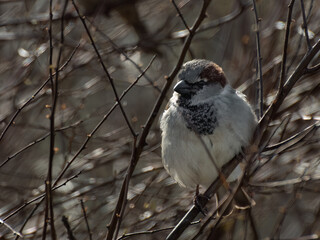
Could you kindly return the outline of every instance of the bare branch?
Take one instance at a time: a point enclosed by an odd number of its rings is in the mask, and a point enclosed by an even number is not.
[[[67,217],[63,215],[62,217],[62,221],[67,231],[68,237],[69,240],[76,240],[76,238],[74,236],[71,228]]]
[[[286,72],[285,73],[286,68],[287,52],[288,45],[290,32],[290,27],[292,19],[292,12],[295,1],[296,0],[291,0],[291,1],[288,6],[288,11],[286,25],[285,37],[282,55],[281,70],[279,86],[279,90],[277,91],[282,91],[283,86],[285,82]]]
[[[120,101],[113,79],[109,73],[109,72],[106,67],[101,56],[97,47],[89,30],[85,21],[85,17],[81,15],[79,10],[77,6],[74,1],[75,0],[72,0],[73,5],[86,31],[89,38],[98,58],[99,62],[101,65],[110,83],[117,102],[119,105],[120,109],[128,127],[130,130],[133,137],[136,137],[137,135],[134,130],[128,118]]]
[[[188,31],[190,34],[190,30],[191,31],[184,18],[178,6],[176,5],[175,0],[171,0],[171,1],[175,8],[185,27]]]
[[[50,77],[48,77],[45,82],[41,85],[29,99],[20,107],[18,109],[12,117],[9,122],[6,126],[5,128],[2,132],[0,136],[0,143],[1,141],[10,127],[11,126],[14,124],[14,121],[21,111],[32,102],[39,93],[47,84],[50,80]],[[54,77],[57,73],[58,72],[64,70],[65,67],[69,64],[76,52],[79,47],[79,45],[77,45],[77,46],[72,52],[70,56],[66,61],[57,71],[52,74]],[[1,164],[1,166],[5,164]]]
[[[19,237],[23,238],[22,234],[19,232],[15,230],[8,224],[4,221],[5,220],[0,219],[0,226],[2,224],[7,228],[15,235],[19,236]]]
[[[252,0],[255,17],[256,24],[255,25],[256,42],[257,60],[257,77],[258,75],[257,83],[258,85],[256,89],[259,90],[256,92],[258,92],[257,96],[258,96],[257,101],[259,112],[258,116],[259,116],[260,119],[263,115],[264,110],[263,107],[264,103],[263,102],[263,87],[262,68],[262,60],[260,44],[260,30],[259,24],[261,20],[258,16],[256,5],[256,1],[254,0]]]
[[[307,20],[305,12],[304,4],[304,0],[300,0],[301,6],[302,15],[303,19],[303,28],[305,32],[305,34],[308,50],[310,50],[312,46],[311,45],[309,37],[308,29]]]
[[[80,199],[80,203],[83,214],[86,224],[87,230],[89,237],[90,240],[92,240],[92,233],[90,229],[89,223],[87,218],[86,209],[84,205],[84,203],[82,199]]]

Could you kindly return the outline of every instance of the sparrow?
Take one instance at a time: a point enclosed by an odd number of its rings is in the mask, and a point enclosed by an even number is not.
[[[218,170],[241,152],[243,148],[249,145],[257,123],[256,117],[244,94],[237,91],[230,86],[221,67],[209,60],[196,59],[185,63],[182,67],[178,76],[178,82],[174,87],[173,95],[169,101],[168,106],[161,117],[160,122],[160,126],[162,133],[162,158],[164,167],[173,178],[183,187],[194,188],[200,186],[208,188],[218,176]]]

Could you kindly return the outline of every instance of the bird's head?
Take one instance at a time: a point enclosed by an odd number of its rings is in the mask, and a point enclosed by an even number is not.
[[[191,100],[192,102],[197,101],[203,101],[211,97],[219,94],[227,84],[227,81],[222,68],[213,62],[206,60],[197,59],[185,63],[182,68],[178,76],[178,83],[174,87],[174,91],[180,95],[179,98],[181,100]]]

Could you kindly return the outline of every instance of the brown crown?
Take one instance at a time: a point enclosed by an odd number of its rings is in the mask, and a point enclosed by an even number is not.
[[[207,66],[204,68],[200,75],[201,78],[205,78],[210,82],[214,83],[215,82],[220,83],[223,88],[227,83],[227,81],[224,73],[221,67],[216,64],[212,62]]]

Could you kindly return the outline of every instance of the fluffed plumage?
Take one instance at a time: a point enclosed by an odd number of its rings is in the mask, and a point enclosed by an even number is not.
[[[241,152],[242,147],[248,146],[251,140],[257,121],[255,116],[248,102],[243,94],[233,89],[228,83],[224,73],[219,65],[207,60],[193,60],[184,64],[178,76],[178,82],[174,88],[174,93],[170,100],[168,109],[164,111],[160,121],[160,127],[162,131],[162,157],[164,166],[171,176],[182,186],[193,188],[199,185],[207,187],[215,180],[218,175],[215,165],[220,168],[229,161],[236,155]],[[207,154],[206,147],[210,152],[211,157]]]

